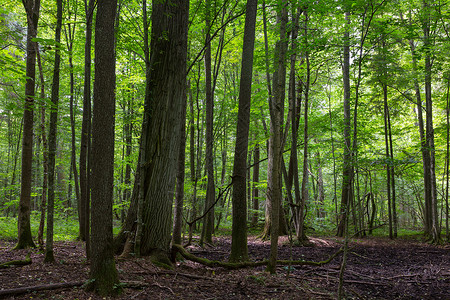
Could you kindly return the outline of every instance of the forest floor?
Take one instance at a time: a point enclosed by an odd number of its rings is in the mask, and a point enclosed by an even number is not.
[[[321,266],[292,266],[288,275],[288,266],[279,266],[276,275],[270,275],[264,271],[264,267],[229,270],[220,267],[211,268],[189,261],[179,262],[174,270],[166,270],[153,266],[148,258],[117,260],[117,266],[121,281],[130,283],[116,299],[314,299],[336,299],[341,255],[328,264]],[[450,246],[434,246],[411,239],[400,238],[395,241],[377,237],[377,238],[351,239],[347,266],[344,278],[344,287],[347,299],[450,299]],[[0,298],[9,299],[104,299],[84,290],[80,285],[88,279],[89,268],[84,255],[84,245],[80,242],[57,242],[54,249],[56,264],[43,264],[44,255],[37,250],[31,250],[32,263],[24,266],[15,266],[0,270]],[[311,238],[312,245],[308,247],[295,246],[291,248],[286,237],[280,237],[279,259],[287,260],[291,258],[318,261],[325,260],[342,246],[342,240],[328,237],[317,237]],[[227,261],[231,246],[231,237],[216,237],[213,244],[205,248],[192,246],[187,249],[195,255],[213,260]],[[0,263],[13,260],[23,260],[30,250],[11,250],[14,244],[8,241],[0,241]],[[249,256],[255,261],[268,258],[270,244],[253,237],[249,237]],[[1,295],[5,290],[36,286],[48,286],[60,283],[67,283],[66,287],[23,293],[16,295]]]

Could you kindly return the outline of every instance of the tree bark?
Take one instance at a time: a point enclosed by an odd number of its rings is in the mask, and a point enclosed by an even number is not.
[[[352,170],[351,140],[350,133],[351,128],[350,113],[350,100],[351,96],[350,91],[350,35],[348,29],[344,32],[343,61],[343,75],[344,97],[344,145],[343,168],[342,194],[341,199],[341,205],[339,213],[339,222],[336,236],[343,237],[347,220],[347,206],[349,205],[352,194],[352,176],[353,178]],[[347,24],[350,24],[350,13],[346,11],[345,16]]]
[[[117,0],[99,0],[96,18],[94,99],[92,131],[92,223],[91,250],[90,281],[88,288],[94,290],[103,297],[120,292],[119,281],[114,259],[112,214],[114,175],[115,97],[115,73],[114,26],[117,4]]]
[[[273,98],[269,104],[271,111],[271,133],[270,154],[273,158],[272,167],[269,171],[271,176],[271,185],[268,184],[268,194],[272,205],[271,226],[271,237],[270,241],[271,245],[270,249],[269,262],[267,266],[267,271],[271,273],[275,273],[277,260],[278,248],[279,221],[281,206],[282,190],[281,181],[282,145],[283,130],[282,126],[283,122],[286,74],[286,56],[287,48],[286,27],[288,19],[287,6],[287,1],[282,1],[277,14],[277,23],[279,27],[279,39],[276,45],[274,61],[275,73],[273,77]]]
[[[253,56],[255,36],[255,29],[257,9],[257,0],[247,0],[246,15],[244,31],[243,44],[239,98],[238,116],[236,134],[236,142],[234,158],[233,175],[233,183],[232,206],[233,215],[232,232],[232,243],[231,248],[230,261],[235,262],[248,260],[247,233],[247,214],[246,191],[246,181],[248,145],[250,119],[251,91],[253,64]]]
[[[22,249],[30,247],[36,247],[32,239],[30,223],[31,203],[32,171],[32,167],[33,151],[32,147],[33,141],[33,129],[34,123],[33,119],[35,88],[35,75],[37,44],[32,39],[36,38],[39,16],[40,4],[40,0],[24,0],[23,2],[27,17],[27,41],[26,74],[25,97],[23,119],[22,159],[21,192],[19,203],[18,226],[18,241],[14,249]]]
[[[213,152],[213,112],[214,106],[213,93],[211,85],[211,36],[210,38],[211,22],[210,18],[211,0],[206,0],[206,29],[207,31],[205,39],[206,46],[205,51],[205,73],[206,95],[206,154],[205,152],[206,158],[207,186],[205,205],[205,211],[214,203],[215,197],[214,169]],[[204,220],[201,238],[201,243],[203,242],[212,243],[212,235],[214,228],[214,207],[208,213]]]
[[[55,196],[55,174],[56,156],[57,134],[58,109],[59,101],[60,69],[60,49],[58,45],[55,51],[55,58],[51,97],[51,107],[49,131],[48,166],[48,198],[47,221],[46,246],[44,262],[48,262],[51,263],[55,261],[53,253],[54,206]],[[61,38],[62,16],[62,0],[56,0],[57,8],[57,22],[55,32],[55,41],[59,45]]]
[[[172,226],[171,221],[176,165],[179,151],[180,139],[181,114],[182,104],[185,98],[186,80],[187,38],[189,2],[179,0],[170,2],[153,2],[152,11],[152,31],[150,60],[151,62],[148,86],[150,98],[146,99],[144,114],[151,114],[147,124],[143,129],[142,136],[145,140],[141,141],[145,146],[142,154],[144,159],[141,169],[143,198],[142,225],[142,240],[139,251],[143,255],[152,255],[153,260],[170,264],[168,257]]]
[[[81,133],[79,165],[80,175],[80,201],[79,205],[80,223],[80,238],[82,241],[86,241],[86,254],[89,259],[89,252],[90,212],[90,194],[89,179],[90,171],[88,166],[89,156],[89,147],[91,136],[91,52],[92,30],[92,21],[94,10],[95,0],[90,0],[88,5],[86,0],[85,1],[85,12],[86,22],[85,39],[84,82],[83,105],[83,112]]]

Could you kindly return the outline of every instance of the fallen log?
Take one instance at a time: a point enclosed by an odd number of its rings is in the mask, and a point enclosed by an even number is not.
[[[1,298],[14,295],[24,294],[37,291],[50,290],[58,289],[63,288],[69,288],[81,286],[85,283],[83,282],[68,282],[64,283],[61,283],[33,286],[16,288],[0,290],[0,298]]]
[[[172,244],[172,251],[180,253],[185,259],[196,262],[209,267],[222,267],[228,269],[237,269],[251,267],[263,266],[268,264],[268,260],[258,261],[254,262],[252,261],[238,262],[234,263],[228,262],[216,261],[198,257],[190,253],[181,245],[177,244]],[[277,260],[277,265],[285,265],[296,266],[300,265],[321,266],[330,262],[338,255],[343,252],[343,248],[340,248],[337,252],[333,254],[327,259],[323,261],[319,261],[291,260]]]

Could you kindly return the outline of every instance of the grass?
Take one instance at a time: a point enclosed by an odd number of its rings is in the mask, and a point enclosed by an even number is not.
[[[54,241],[63,241],[76,240],[79,235],[79,227],[78,220],[76,216],[71,216],[67,217],[61,215],[55,216],[54,223]],[[17,217],[8,217],[0,216],[0,240],[9,240],[13,241],[17,240],[18,233],[17,222]],[[34,239],[38,238],[37,237],[39,227],[40,217],[39,213],[33,212],[31,216],[31,230]],[[118,226],[114,226],[113,230],[114,234],[117,234],[120,228]],[[44,230],[44,239],[45,237],[45,229]]]

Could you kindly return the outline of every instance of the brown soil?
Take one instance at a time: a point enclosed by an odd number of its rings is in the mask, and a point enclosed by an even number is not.
[[[132,282],[135,286],[125,288],[119,299],[314,299],[336,299],[341,255],[328,264],[321,267],[305,266],[294,266],[288,275],[288,266],[280,266],[276,275],[268,275],[262,267],[229,271],[222,268],[210,268],[188,261],[179,262],[175,270],[170,271],[155,267],[146,258],[117,261],[121,282]],[[434,246],[411,240],[400,239],[393,241],[381,238],[372,238],[360,240],[352,240],[345,276],[345,290],[347,299],[450,299],[450,248]],[[85,282],[88,277],[89,267],[84,257],[84,245],[79,242],[64,242],[55,244],[56,264],[43,264],[43,255],[37,250],[31,250],[32,265],[0,269],[0,290],[67,282]],[[312,238],[312,247],[290,246],[286,238],[280,238],[279,259],[300,259],[318,261],[324,260],[340,248],[343,241],[332,238]],[[71,287],[45,291],[41,291],[6,297],[12,299],[104,299],[86,291],[81,287]],[[215,238],[215,244],[206,248],[190,247],[189,251],[198,256],[214,260],[228,260],[230,245],[230,237]],[[11,250],[13,242],[0,241],[0,263],[13,260],[24,259],[29,250]],[[262,260],[267,258],[269,253],[269,243],[253,238],[249,238],[249,254],[252,260]]]

